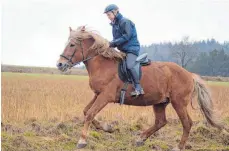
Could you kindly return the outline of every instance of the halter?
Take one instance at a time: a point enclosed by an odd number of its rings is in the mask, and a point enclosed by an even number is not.
[[[64,58],[68,61],[67,64],[71,63],[71,66],[69,67],[73,67],[78,64],[82,62],[85,62],[89,60],[98,55],[97,53],[95,56],[91,56],[85,59],[84,54],[84,49],[82,44],[83,40],[79,39],[76,39],[79,43],[81,49],[82,58],[84,58],[82,60],[75,63],[72,62],[72,58],[73,58],[77,50],[76,47],[73,53],[70,58],[67,57],[62,54],[59,56]],[[77,42],[73,42],[76,44],[79,44]]]

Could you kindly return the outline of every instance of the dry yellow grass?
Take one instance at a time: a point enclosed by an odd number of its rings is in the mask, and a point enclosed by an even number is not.
[[[27,74],[9,73],[2,73],[2,121],[16,122],[23,121],[33,118],[40,120],[51,120],[49,119],[68,120],[76,116],[83,118],[83,114],[82,113],[83,109],[93,96],[93,94],[88,85],[88,78],[80,76],[48,75]],[[118,104],[110,104],[101,111],[97,117],[106,120],[112,120],[127,121],[131,122],[141,118],[145,119],[147,122],[152,123],[154,118],[152,107],[145,107],[121,106]],[[229,117],[229,85],[210,84],[210,88],[214,99],[215,108],[218,112],[221,118]],[[202,118],[199,110],[193,110],[189,105],[189,113],[194,120],[198,120]],[[167,109],[167,118],[177,118],[177,116],[170,104]],[[193,106],[198,107],[196,101]]]

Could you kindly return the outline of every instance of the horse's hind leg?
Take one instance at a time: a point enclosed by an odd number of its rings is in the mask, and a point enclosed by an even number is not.
[[[172,102],[172,105],[177,113],[181,121],[183,128],[183,134],[180,142],[178,146],[178,149],[175,148],[174,150],[183,150],[185,149],[185,145],[187,140],[189,136],[190,131],[192,126],[192,121],[187,111],[187,104],[186,106],[183,102],[182,104],[183,101],[178,102],[178,101],[176,102]]]
[[[142,133],[136,143],[137,146],[143,145],[144,141],[154,133],[164,126],[165,126],[167,122],[166,117],[165,111],[166,105],[167,104],[161,104],[159,105],[155,105],[153,106],[155,117],[155,124],[151,127]]]

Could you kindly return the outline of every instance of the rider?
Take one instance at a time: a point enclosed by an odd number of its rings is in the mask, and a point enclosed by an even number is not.
[[[134,84],[135,91],[131,92],[132,97],[133,96],[137,96],[145,93],[144,92],[143,89],[140,84],[140,80],[138,72],[134,67],[136,59],[139,54],[140,48],[140,44],[138,40],[135,25],[132,21],[122,16],[123,15],[119,12],[119,8],[115,4],[111,4],[106,7],[104,12],[111,21],[112,31],[113,35],[113,39],[110,43],[110,47],[116,47],[123,52],[126,53],[127,69],[130,71]]]

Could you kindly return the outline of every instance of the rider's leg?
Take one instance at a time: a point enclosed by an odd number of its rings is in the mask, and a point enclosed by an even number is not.
[[[136,61],[137,55],[131,53],[127,53],[126,59],[127,61],[127,68],[130,72],[134,82],[135,91],[130,94],[135,95],[144,94],[144,92],[140,84],[140,75],[139,70],[134,68],[134,67],[136,63]]]

